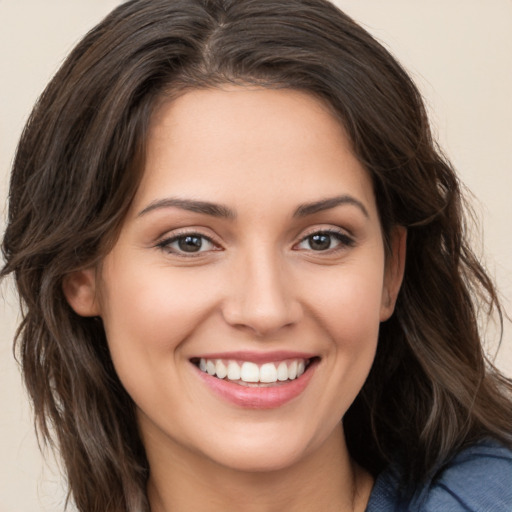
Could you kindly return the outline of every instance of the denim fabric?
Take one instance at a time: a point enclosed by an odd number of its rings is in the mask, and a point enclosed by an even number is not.
[[[366,512],[512,512],[512,451],[493,441],[485,441],[463,450],[438,472],[435,477],[417,489],[411,499],[403,500],[400,490],[401,474],[399,467],[392,465],[377,477]]]

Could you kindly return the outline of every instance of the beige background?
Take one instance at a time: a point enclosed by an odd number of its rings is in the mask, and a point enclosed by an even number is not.
[[[432,0],[425,2],[406,0],[338,0],[337,4],[367,28],[393,52],[413,75],[425,95],[440,142],[452,159],[465,182],[476,195],[475,204],[482,219],[482,231],[488,268],[498,281],[508,312],[512,313],[512,159],[510,155],[512,136],[512,0]],[[82,35],[119,2],[114,0],[0,0],[0,203],[1,207],[0,232],[4,230],[8,175],[17,140],[33,103],[65,56]],[[54,465],[44,465],[38,452],[26,397],[20,383],[19,371],[12,357],[11,342],[17,319],[16,300],[10,283],[4,283],[0,292],[0,341],[0,512],[58,511],[63,509],[63,485]],[[508,322],[497,365],[512,376],[512,326]]]

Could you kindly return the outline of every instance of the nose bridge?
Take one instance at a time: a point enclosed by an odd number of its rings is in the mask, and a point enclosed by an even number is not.
[[[269,244],[252,250],[241,251],[236,264],[236,268],[231,277],[230,293],[224,312],[226,320],[232,325],[248,328],[260,336],[274,332],[297,321],[300,315],[300,308],[293,291],[282,255]]]

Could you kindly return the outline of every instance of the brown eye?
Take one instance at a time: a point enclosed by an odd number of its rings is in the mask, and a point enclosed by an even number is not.
[[[168,253],[182,256],[189,255],[191,256],[200,254],[218,249],[218,247],[206,236],[196,233],[189,234],[186,234],[174,236],[161,241],[156,246]]]
[[[331,246],[332,241],[331,239],[331,235],[322,233],[323,234],[316,234],[309,237],[308,238],[309,245],[312,250],[319,251],[328,250]]]
[[[177,243],[180,250],[184,252],[199,252],[201,249],[203,244],[202,237],[198,236],[183,236],[178,238]]]
[[[327,251],[340,248],[354,246],[354,240],[342,232],[332,231],[320,231],[303,238],[296,248],[300,249],[318,252]]]

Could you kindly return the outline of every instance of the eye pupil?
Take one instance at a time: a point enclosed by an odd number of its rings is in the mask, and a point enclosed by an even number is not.
[[[330,235],[326,234],[314,234],[309,239],[311,249],[320,251],[321,250],[325,250],[330,248],[331,243],[331,239]]]
[[[188,252],[196,252],[200,250],[202,246],[202,238],[197,236],[185,236],[178,239],[178,245],[181,251]]]

